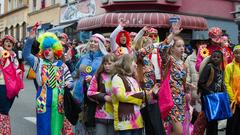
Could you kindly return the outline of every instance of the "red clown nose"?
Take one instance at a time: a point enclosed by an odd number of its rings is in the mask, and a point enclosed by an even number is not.
[[[44,51],[44,55],[47,56],[48,56],[50,51],[47,49],[45,50]]]

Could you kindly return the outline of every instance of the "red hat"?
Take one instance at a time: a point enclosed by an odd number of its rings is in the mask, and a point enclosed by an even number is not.
[[[9,35],[5,35],[3,39],[1,39],[1,44],[3,45],[6,39],[10,40],[14,45],[16,42],[15,38]]]
[[[222,34],[223,36],[222,30],[218,27],[214,27],[210,28],[210,29],[208,33],[209,37],[213,42],[220,43],[222,40]]]
[[[68,35],[64,33],[61,33],[59,37],[61,37],[67,40],[68,40]]]

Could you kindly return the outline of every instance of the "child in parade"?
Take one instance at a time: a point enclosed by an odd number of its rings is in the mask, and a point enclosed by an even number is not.
[[[90,101],[87,97],[87,92],[90,82],[92,79],[97,70],[100,66],[104,55],[109,54],[106,50],[104,45],[106,41],[105,40],[104,36],[100,34],[95,34],[93,35],[92,35],[88,43],[88,52],[82,56],[80,58],[77,64],[76,63],[76,68],[74,72],[76,79],[74,83],[74,87],[73,91],[74,97],[81,105],[83,111],[84,112],[80,113],[79,121],[75,127],[75,134],[78,135],[82,135],[91,134],[89,135],[95,134],[95,124],[94,120],[95,110],[96,107],[94,102]]]
[[[232,62],[226,66],[224,76],[224,80],[227,90],[231,102],[233,113],[233,117],[229,118],[227,122],[227,126],[226,131],[227,135],[236,135],[240,134],[240,127],[239,129],[240,121],[240,105],[239,107],[240,101],[240,82],[239,84],[240,78],[240,45],[236,45],[233,50],[234,59],[233,62]]]
[[[23,89],[23,83],[20,77],[22,77],[21,73],[23,72],[19,69],[18,70],[19,64],[16,55],[12,50],[14,46],[15,42],[15,40],[12,36],[8,35],[7,35],[1,40],[0,55],[1,53],[0,62],[0,71],[1,69],[0,76],[0,134],[5,135],[11,135],[11,129],[9,112],[11,108],[15,98],[20,90],[22,87]],[[13,90],[11,89],[7,89],[8,87],[6,86],[10,84],[8,83],[14,83],[7,80],[6,81],[7,74],[4,73],[7,72],[9,72],[14,73],[11,75],[15,75],[15,77],[11,79],[13,79],[16,81],[18,77],[19,85],[21,82],[21,88],[15,89],[17,93],[14,95],[9,95],[9,92]],[[7,71],[7,69],[10,69],[10,71],[9,70]]]
[[[108,54],[103,57],[102,63],[91,81],[87,94],[89,98],[96,102],[97,104],[95,115],[96,123],[96,135],[113,135],[115,134],[114,130],[113,121],[113,112],[112,97],[111,90],[112,86],[111,83],[112,73],[111,73],[113,65],[116,60],[116,58],[114,54]]]
[[[184,120],[186,101],[185,101],[186,73],[186,67],[182,59],[182,56],[184,52],[184,42],[182,38],[178,36],[173,37],[174,42],[173,46],[170,46],[170,48],[165,48],[160,51],[162,51],[161,55],[162,59],[163,74],[162,75],[163,79],[166,78],[166,74],[168,73],[168,70],[170,70],[170,87],[172,91],[172,96],[174,104],[174,105],[169,114],[165,122],[166,125],[172,125],[172,129],[171,134],[178,135],[182,135],[183,129],[182,124]]]
[[[34,40],[35,36],[35,32],[36,31],[32,30],[23,50],[23,54],[24,60],[26,60],[31,67],[32,67],[36,74],[36,79],[39,87],[38,88],[36,98],[37,127],[37,135],[62,135],[61,130],[63,129],[64,117],[64,110],[63,106],[64,98],[63,100],[64,92],[64,87],[72,88],[73,84],[73,80],[71,76],[70,72],[66,64],[63,63],[60,59],[63,54],[63,48],[59,40],[55,34],[47,32],[39,36],[38,41],[40,44],[40,51],[42,58],[37,57],[31,54],[31,50]],[[73,133],[68,133],[71,134]]]
[[[113,70],[114,68],[114,74],[115,74],[112,79],[112,99],[114,114],[114,130],[118,132],[119,135],[142,135],[143,133],[143,121],[142,116],[140,112],[140,107],[142,104],[144,97],[144,92],[142,91],[140,86],[137,80],[137,72],[136,70],[137,66],[133,56],[128,54],[123,54],[120,58],[115,64]],[[157,85],[153,87],[151,91],[146,91],[146,98],[149,99],[153,93],[157,93],[159,89],[159,85]]]
[[[198,82],[198,89],[201,94],[202,106],[203,109],[201,110],[204,110],[203,96],[214,93],[221,92],[225,91],[225,87],[223,75],[223,70],[221,69],[221,65],[223,61],[223,53],[220,51],[214,51],[211,56],[210,59],[209,63],[205,66],[201,74]],[[207,122],[207,126],[206,135],[217,135],[218,133],[218,121],[210,121],[212,122]]]
[[[135,50],[137,58],[137,68],[138,80],[139,84],[144,91],[149,91],[155,86],[153,85],[157,85],[160,83],[157,83],[154,71],[154,67],[150,59],[149,60],[149,56],[154,48],[154,46],[152,42],[152,39],[148,37],[143,37],[139,39],[138,39],[135,46]],[[154,110],[154,112],[149,112],[151,118],[155,120],[150,122],[152,123],[150,125],[146,125],[150,123],[143,123],[145,124],[144,127],[145,127],[146,135],[159,135],[159,134],[163,135],[166,133],[165,132],[162,121],[159,106],[158,108],[157,93],[155,93],[148,104],[151,104],[152,110]],[[153,125],[153,127],[154,131],[148,131],[152,129],[146,127]],[[156,109],[152,107],[156,107],[158,109]]]

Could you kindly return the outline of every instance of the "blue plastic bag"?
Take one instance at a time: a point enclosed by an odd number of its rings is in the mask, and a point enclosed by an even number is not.
[[[212,94],[211,94],[204,96],[203,95],[204,105],[204,112],[208,121],[221,120],[229,118],[232,116],[232,111],[231,111],[229,98],[226,92],[220,92]]]

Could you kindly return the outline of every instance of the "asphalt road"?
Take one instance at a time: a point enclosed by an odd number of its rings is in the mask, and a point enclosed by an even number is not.
[[[36,135],[36,129],[35,120],[36,122],[35,113],[35,102],[34,104],[35,99],[35,95],[36,91],[34,86],[33,81],[24,79],[24,86],[25,86],[24,90],[21,91],[18,98],[15,98],[14,104],[13,105],[10,111],[11,123],[12,131],[12,135]]]

